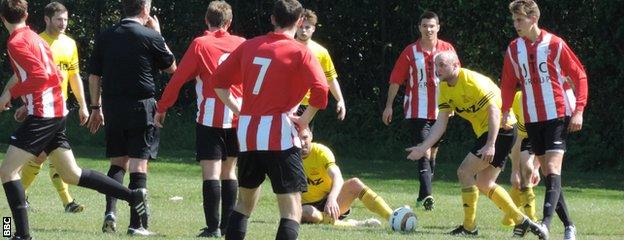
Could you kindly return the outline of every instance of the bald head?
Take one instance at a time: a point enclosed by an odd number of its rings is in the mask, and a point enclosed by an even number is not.
[[[453,64],[459,64],[459,62],[457,54],[453,51],[444,51],[439,53],[435,56],[434,60],[436,64],[439,62],[444,62],[452,65]]]
[[[435,56],[434,60],[436,67],[438,76],[441,81],[454,81],[457,77],[459,73],[460,63],[457,54],[453,51],[444,51],[439,53]]]

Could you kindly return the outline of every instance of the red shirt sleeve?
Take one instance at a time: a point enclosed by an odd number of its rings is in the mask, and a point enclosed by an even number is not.
[[[588,87],[587,76],[585,70],[583,66],[578,58],[565,42],[561,42],[562,46],[560,59],[561,63],[562,73],[563,75],[571,78],[575,86],[576,104],[576,111],[582,112],[587,104],[588,94]]]
[[[229,55],[225,61],[218,66],[214,73],[209,80],[214,88],[227,89],[232,85],[242,84],[242,71],[241,67],[242,55],[244,46],[244,42],[235,50]]]
[[[185,83],[192,80],[199,74],[200,64],[203,64],[200,54],[200,48],[196,41],[193,41],[189,47],[167,85],[157,105],[157,112],[163,113],[174,104],[178,97],[179,91]]]
[[[391,73],[389,82],[392,83],[402,85],[405,81],[409,76],[409,72],[410,62],[409,53],[410,49],[408,45],[402,52],[397,60]]]
[[[504,60],[502,73],[501,80],[501,84],[500,88],[501,88],[502,103],[501,112],[508,112],[512,106],[515,94],[516,87],[519,80],[516,74],[515,69],[513,65],[512,53],[510,48],[508,48],[505,55]]]
[[[19,42],[14,44],[9,44],[8,51],[12,60],[11,64],[14,65],[19,82],[10,89],[11,97],[16,98],[25,95],[41,91],[55,84],[60,84],[60,80],[56,79],[52,82],[50,78],[59,78],[58,70],[54,68],[57,65],[51,64],[52,69],[50,74],[47,73],[45,64],[43,61],[43,56],[47,52],[41,52],[41,48],[37,47],[31,50],[25,42]],[[19,73],[20,70],[24,70],[26,79],[22,79],[23,75]],[[51,57],[47,60],[52,61]]]
[[[328,87],[326,78],[320,64],[310,51],[306,51],[303,61],[302,69],[302,73],[308,80],[310,88],[310,94],[309,105],[310,105],[319,109],[325,109],[328,103]]]

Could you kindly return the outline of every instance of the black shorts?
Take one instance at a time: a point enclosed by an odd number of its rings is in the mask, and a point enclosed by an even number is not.
[[[567,130],[570,118],[568,117],[564,117],[541,122],[531,123],[525,123],[526,127],[530,142],[531,142],[533,150],[538,157],[549,151],[558,151],[565,152],[566,146]]]
[[[503,169],[506,162],[507,157],[511,151],[515,141],[516,134],[514,129],[509,130],[499,129],[498,135],[495,144],[495,154],[491,163],[490,164],[494,167]],[[470,152],[476,156],[481,158],[481,155],[477,153],[487,142],[488,132],[485,132],[478,138],[474,146]]]
[[[196,161],[207,160],[225,160],[229,157],[235,157],[238,155],[239,149],[236,130],[235,128],[218,128],[205,126],[198,123],[196,125]]]
[[[152,98],[135,101],[115,101],[105,102],[103,106],[104,110],[104,115],[106,123],[105,128],[106,152],[106,157],[110,158],[127,156],[131,158],[144,159],[156,159],[159,145],[159,138],[160,130],[154,125],[154,116],[156,112],[156,101]]]
[[[274,193],[278,194],[282,194],[300,192],[307,192],[307,182],[305,173],[303,167],[300,148],[293,147],[283,151],[251,151],[239,153],[238,165],[238,181],[240,187],[252,189],[260,186],[265,179],[266,174],[269,177]]]
[[[523,138],[521,142],[520,151],[528,151],[529,153],[530,154],[534,154],[530,141],[528,138]]]
[[[435,120],[421,119],[405,119],[405,128],[406,128],[411,140],[412,140],[411,145],[415,146],[423,142],[429,135],[432,127],[436,121]],[[442,138],[435,143],[432,147],[437,147],[442,142]]]
[[[303,206],[304,206],[308,205],[313,207],[322,212],[324,211],[327,202],[327,198],[323,198],[322,200],[316,202],[303,204]],[[350,207],[347,211],[339,216],[339,220],[343,220],[344,219],[350,215],[351,209]]]
[[[9,144],[15,147],[19,148],[32,154],[38,156],[43,152],[49,154],[56,149],[59,148],[71,149],[68,139],[65,133],[66,129],[65,126],[66,122],[65,117],[51,118],[45,118],[29,115],[16,131],[10,136]]]

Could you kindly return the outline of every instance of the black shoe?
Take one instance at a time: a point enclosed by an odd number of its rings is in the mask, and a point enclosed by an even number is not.
[[[545,225],[536,223],[525,217],[524,221],[520,224],[516,225],[514,229],[514,237],[523,237],[525,233],[529,230],[541,240],[548,240],[549,238],[549,231],[547,227]]]
[[[102,228],[102,232],[105,233],[112,233],[116,232],[116,218],[114,214],[113,213],[109,213],[105,216]]]
[[[196,236],[199,237],[216,238],[222,237],[220,229],[218,228],[214,230],[209,230],[206,226],[206,228],[201,229],[201,233]]]
[[[432,211],[434,209],[435,201],[433,197],[432,196],[428,196],[424,199],[423,204],[423,206],[426,211]]]
[[[68,213],[78,213],[82,212],[85,208],[85,206],[81,204],[79,204],[74,201],[73,201],[69,203],[65,206],[65,212]]]
[[[448,233],[451,235],[456,235],[473,236],[477,236],[478,234],[478,229],[475,228],[473,231],[466,230],[462,224],[452,231]]]
[[[131,190],[131,206],[138,214],[141,221],[141,226],[146,229],[148,228],[149,211],[149,207],[147,201],[147,189],[143,188],[141,188],[137,189]]]

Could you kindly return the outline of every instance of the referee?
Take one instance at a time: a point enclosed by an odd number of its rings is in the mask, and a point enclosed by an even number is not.
[[[124,17],[120,23],[100,34],[96,40],[89,67],[89,87],[92,113],[88,126],[92,133],[96,133],[106,120],[105,134],[106,144],[106,155],[112,163],[107,175],[122,183],[127,168],[130,172],[129,189],[146,188],[147,168],[148,159],[155,159],[159,142],[159,132],[153,123],[156,109],[154,76],[158,69],[172,74],[176,68],[175,59],[161,35],[158,19],[150,16],[151,0],[121,0]],[[116,232],[115,220],[116,200],[107,196],[104,222],[102,232]],[[131,218],[127,233],[131,235],[151,235],[147,228],[148,219],[140,219],[136,211],[131,210]]]

